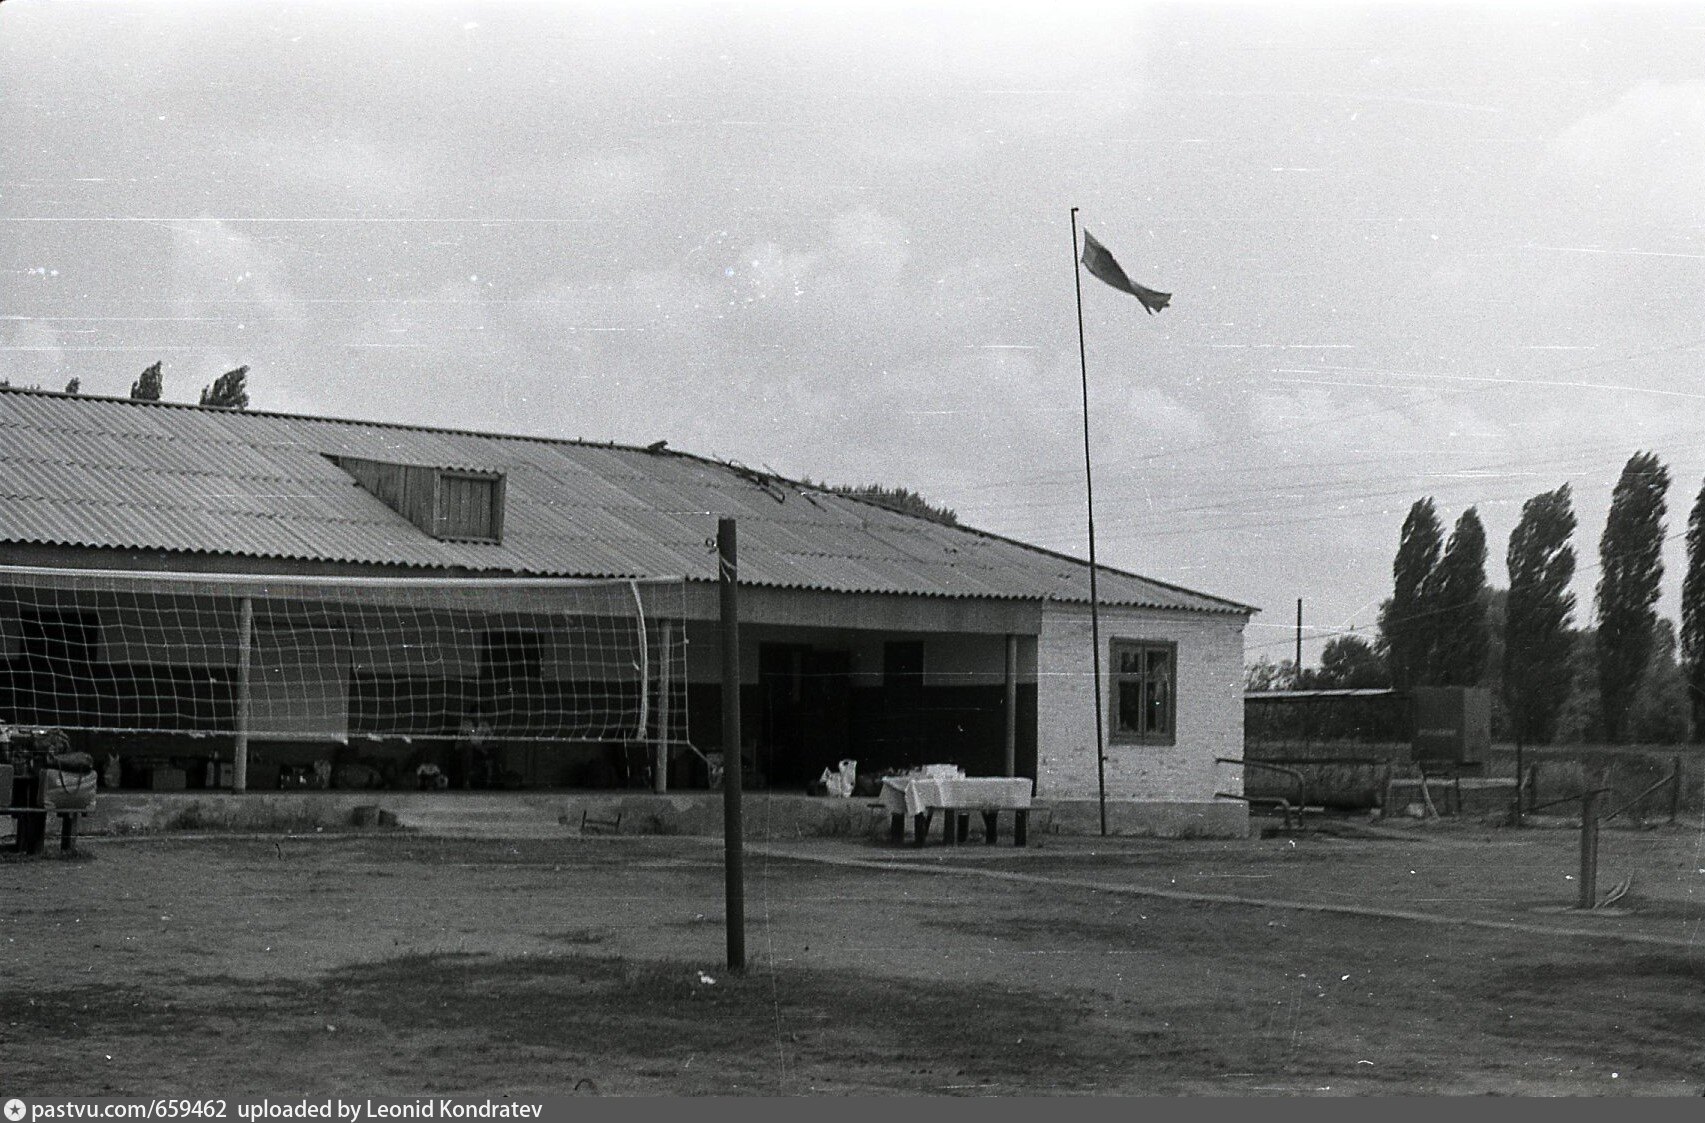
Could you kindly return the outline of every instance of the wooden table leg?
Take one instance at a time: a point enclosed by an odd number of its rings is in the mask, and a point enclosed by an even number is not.
[[[995,845],[997,834],[998,811],[983,811],[982,815],[984,826],[986,845]]]
[[[890,816],[890,841],[896,843],[903,843],[905,830],[905,817],[903,812],[893,812]]]
[[[1015,846],[1023,847],[1027,845],[1028,810],[1022,809],[1015,811],[1014,842]]]
[[[943,845],[952,845],[956,843],[958,811],[943,808],[942,812],[943,818]]]
[[[926,811],[914,816],[914,846],[922,848],[924,846],[931,816],[930,812]]]
[[[61,831],[60,848],[61,852],[71,852],[74,848],[74,844],[77,816],[73,814],[61,814]]]
[[[968,842],[969,832],[969,811],[955,811],[954,816],[956,827],[956,842],[962,844]]]
[[[44,848],[47,812],[43,810],[31,810],[18,817],[20,833],[20,850],[29,854],[41,854]]]

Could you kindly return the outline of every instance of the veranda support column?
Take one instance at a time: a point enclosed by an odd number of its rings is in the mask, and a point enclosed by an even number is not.
[[[232,786],[235,792],[246,792],[249,736],[252,717],[251,658],[253,631],[253,598],[243,597],[240,602],[239,612],[236,714],[236,732],[234,743],[233,776]]]
[[[1016,777],[1017,688],[1018,636],[1010,633],[1006,636],[1005,655],[1005,734],[1004,738],[1005,760],[1005,777]]]

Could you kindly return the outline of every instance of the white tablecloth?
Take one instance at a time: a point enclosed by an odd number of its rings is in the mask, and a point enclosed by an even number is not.
[[[960,810],[1021,810],[1030,808],[1034,782],[1027,778],[974,777],[962,778],[884,777],[881,796],[884,806],[891,812],[916,816],[931,808],[948,808]]]

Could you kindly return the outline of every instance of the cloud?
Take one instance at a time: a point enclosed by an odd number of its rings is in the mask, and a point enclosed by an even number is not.
[[[1613,106],[1576,121],[1560,134],[1551,147],[1554,158],[1580,188],[1590,193],[1589,202],[1610,211],[1626,208],[1633,212],[1625,217],[1659,221],[1700,222],[1705,216],[1705,80],[1673,84],[1644,83],[1625,93]]]
[[[231,223],[207,215],[192,221],[171,224],[172,260],[171,296],[178,302],[180,316],[213,310],[225,310],[227,318],[241,322],[247,319],[301,320],[301,311],[283,283],[279,265],[261,243]],[[244,316],[252,308],[254,315]]]
[[[192,399],[220,373],[241,366],[251,366],[251,396],[256,408],[267,408],[269,394],[275,389],[264,376],[281,359],[292,354],[309,328],[307,317],[284,281],[284,266],[272,250],[236,225],[210,216],[172,224],[166,296],[179,320],[198,324],[194,348],[174,356],[167,366],[168,397]]]
[[[14,386],[39,386],[44,389],[60,390],[68,379],[66,357],[61,332],[49,323],[38,320],[23,320],[15,323],[0,350],[5,355],[6,370],[3,376]]]
[[[910,259],[910,237],[905,225],[870,207],[861,207],[836,216],[831,225],[831,239],[837,258],[845,266],[872,280],[891,281],[899,277]]]

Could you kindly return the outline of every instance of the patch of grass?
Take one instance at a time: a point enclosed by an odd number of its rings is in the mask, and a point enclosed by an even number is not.
[[[240,819],[232,813],[239,805],[226,801],[195,799],[176,809],[161,824],[159,829],[165,832],[188,832],[205,833],[228,832],[258,833],[308,832],[324,826],[317,813],[308,807],[291,807],[272,805],[256,808],[244,808]]]
[[[17,851],[9,840],[0,848],[0,864],[47,861],[70,862],[86,862],[95,860],[95,854],[87,847],[78,846],[69,851],[61,851],[56,838],[51,840],[40,854],[27,854]]]
[[[1697,1071],[1705,1054],[1705,952],[1634,955],[1617,946],[1594,958],[1555,958],[1505,969],[1491,976],[1486,994],[1499,1016],[1488,1019],[1486,1032],[1495,1037],[1546,1040],[1553,1047],[1592,1056],[1614,1067]]]
[[[558,932],[544,934],[544,938],[557,942],[574,946],[595,945],[605,943],[610,937],[611,933],[606,929],[577,928]]]
[[[561,956],[494,958],[447,955],[411,955],[338,969],[314,981],[209,979],[170,1002],[139,988],[70,986],[31,994],[0,991],[0,1005],[15,1013],[17,1038],[60,1042],[99,1041],[106,1051],[174,1053],[212,1045],[235,1024],[247,1025],[243,1080],[254,1090],[299,1087],[320,1056],[419,1073],[439,1089],[515,1085],[517,1063],[557,1073],[568,1086],[589,1077],[608,1090],[649,1088],[688,1093],[781,1093],[813,1090],[968,1090],[993,1086],[1091,1090],[1100,1075],[1130,1063],[1129,1045],[1085,1028],[1095,1006],[1082,997],[913,980],[899,987],[853,972],[791,968],[738,975],[710,966],[574,954]]]
[[[923,918],[919,925],[945,931],[973,940],[996,938],[1021,942],[1029,941],[1074,946],[1150,947],[1155,926],[1147,926],[1133,913],[1128,920],[1045,918],[1018,915],[956,919]]]

